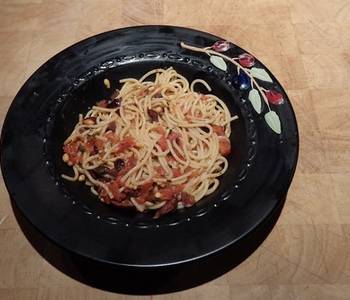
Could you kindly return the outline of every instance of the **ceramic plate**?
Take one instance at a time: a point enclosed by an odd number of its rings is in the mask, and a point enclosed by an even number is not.
[[[165,26],[143,26],[120,29],[95,36],[82,41],[64,50],[49,60],[32,75],[17,94],[6,117],[1,136],[1,165],[5,182],[12,201],[26,220],[46,238],[65,251],[104,265],[117,266],[142,271],[151,268],[156,271],[171,267],[175,270],[192,262],[200,262],[228,250],[233,258],[247,247],[240,243],[271,218],[278,208],[282,206],[296,167],[298,152],[298,137],[296,119],[286,93],[271,72],[257,59],[233,43],[207,33],[184,28]],[[119,79],[127,77],[139,77],[153,68],[165,68],[171,66],[190,80],[197,78],[205,79],[213,89],[212,93],[224,100],[232,114],[237,114],[239,119],[232,123],[231,141],[233,150],[229,158],[229,170],[221,177],[219,189],[190,208],[181,210],[156,220],[149,215],[123,210],[103,204],[83,185],[62,180],[60,175],[68,170],[62,160],[62,143],[72,130],[80,113],[86,112],[92,104],[110,95],[110,90],[102,82],[107,77],[115,89],[119,87]]]

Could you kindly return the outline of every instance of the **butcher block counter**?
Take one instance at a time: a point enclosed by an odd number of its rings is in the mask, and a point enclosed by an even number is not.
[[[63,274],[52,266],[38,254],[27,240],[16,222],[3,180],[0,184],[0,299],[42,300],[53,299],[177,299],[248,299],[275,300],[300,299],[311,300],[350,299],[350,45],[350,2],[346,0],[327,1],[323,0],[223,0],[219,1],[201,0],[131,0],[0,0],[0,121],[2,125],[9,106],[20,87],[39,66],[58,52],[80,40],[98,33],[122,27],[149,24],[162,24],[183,26],[209,32],[229,40],[250,52],[265,64],[279,80],[289,96],[297,117],[300,137],[300,149],[298,166],[282,213],[272,232],[258,249],[239,266],[215,280],[189,290],[165,295],[143,296],[128,296],[102,291],[85,285]]]

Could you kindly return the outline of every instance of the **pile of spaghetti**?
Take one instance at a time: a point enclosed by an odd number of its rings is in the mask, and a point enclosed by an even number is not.
[[[172,68],[165,69],[155,69],[147,73],[139,80],[131,78],[120,80],[122,88],[114,92],[110,99],[100,101],[84,116],[80,115],[79,120],[70,136],[65,141],[63,147],[63,161],[73,168],[74,176],[61,175],[67,180],[84,182],[105,203],[123,207],[132,207],[141,212],[155,209],[155,218],[179,208],[188,207],[214,191],[219,185],[219,177],[227,170],[228,164],[226,157],[230,154],[231,148],[229,138],[231,131],[230,122],[238,117],[231,115],[223,101],[213,95],[197,93],[194,89],[195,84],[203,84],[210,92],[210,88],[204,80],[196,79],[190,84],[186,78],[179,74]]]

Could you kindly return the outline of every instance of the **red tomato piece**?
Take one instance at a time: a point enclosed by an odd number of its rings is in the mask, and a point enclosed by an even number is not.
[[[170,162],[175,162],[176,160],[172,155],[168,154],[166,157],[166,161],[169,163]]]
[[[155,127],[153,130],[158,133],[158,134],[163,135],[165,136],[166,132],[164,127],[159,125],[160,126]]]
[[[117,143],[119,140],[118,136],[113,132],[112,131],[108,131],[104,133],[104,137],[105,137],[110,141],[113,143]]]
[[[129,208],[134,207],[133,203],[130,200],[126,199],[120,202],[115,201],[111,201],[111,204],[116,205],[114,206],[120,207]]]
[[[119,172],[118,174],[121,176],[125,175],[128,172],[134,167],[136,166],[137,161],[134,156],[133,156],[129,158],[126,162],[124,166]]]
[[[170,142],[177,141],[180,137],[181,139],[181,134],[173,131],[168,135],[168,139]]]
[[[165,135],[162,135],[160,139],[158,140],[158,144],[161,149],[163,152],[167,150],[168,150],[167,138],[166,140]]]
[[[113,195],[113,199],[118,202],[120,202],[126,198],[125,194],[119,191],[119,189],[121,186],[121,184],[119,178],[116,179],[110,183],[108,183],[108,187],[111,192]]]
[[[171,199],[164,204],[161,208],[157,210],[156,214],[154,215],[154,219],[156,219],[160,217],[160,216],[168,213],[175,210],[177,207],[178,200],[175,198],[173,198]]]
[[[193,196],[186,192],[181,192],[180,194],[180,198],[182,203],[185,207],[189,207],[193,205],[195,202],[195,200]]]
[[[152,195],[153,185],[153,181],[150,180],[142,185],[140,191],[140,196],[136,198],[136,201],[140,204],[144,204]]]
[[[160,198],[163,200],[169,201],[170,200],[174,198],[175,198],[176,194],[180,193],[183,190],[184,186],[182,185],[170,185],[164,188],[160,189],[159,188]]]
[[[98,191],[100,198],[102,198],[104,202],[108,204],[111,203],[111,199],[110,198],[105,190],[106,189],[100,188],[99,187]]]
[[[212,126],[214,133],[215,133],[219,136],[224,136],[225,134],[225,130],[224,126],[212,125]]]
[[[117,153],[121,153],[131,148],[136,145],[136,144],[133,138],[129,136],[126,137],[118,143],[118,148],[116,152]]]
[[[78,141],[73,141],[75,142],[71,142],[65,145],[64,145],[63,149],[65,153],[67,153],[69,157],[69,161],[74,164],[80,162],[82,157],[81,152],[79,152],[79,148],[80,142]]]
[[[90,139],[85,143],[83,145],[86,152],[93,153],[95,151],[94,146],[94,142]]]
[[[100,151],[104,150],[105,142],[102,140],[98,138],[95,138],[94,141],[94,146],[98,149],[96,150]]]
[[[158,166],[156,168],[155,166],[155,171],[161,176],[165,176],[165,172],[166,173],[164,169],[162,168],[164,167]]]
[[[231,152],[231,147],[230,140],[226,137],[220,136],[219,139],[219,153],[224,156],[228,156]]]
[[[181,173],[180,169],[177,168],[172,170],[173,174],[174,177],[178,177],[182,175],[182,171]]]

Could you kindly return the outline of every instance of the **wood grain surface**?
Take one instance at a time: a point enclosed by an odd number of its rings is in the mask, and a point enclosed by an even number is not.
[[[144,24],[168,24],[184,26],[210,32],[230,40],[251,52],[263,62],[276,76],[286,89],[296,111],[300,133],[300,156],[298,168],[283,212],[275,228],[260,248],[250,257],[235,269],[214,281],[189,290],[168,295],[137,297],[114,294],[91,288],[73,280],[51,266],[34,250],[25,238],[14,219],[7,192],[2,180],[0,184],[0,299],[42,300],[47,299],[172,299],[268,299],[278,300],[295,299],[350,299],[350,75],[350,0],[344,0],[219,0],[81,0],[0,0],[0,126],[15,94],[31,73],[54,54],[77,41],[101,32],[121,27]]]

